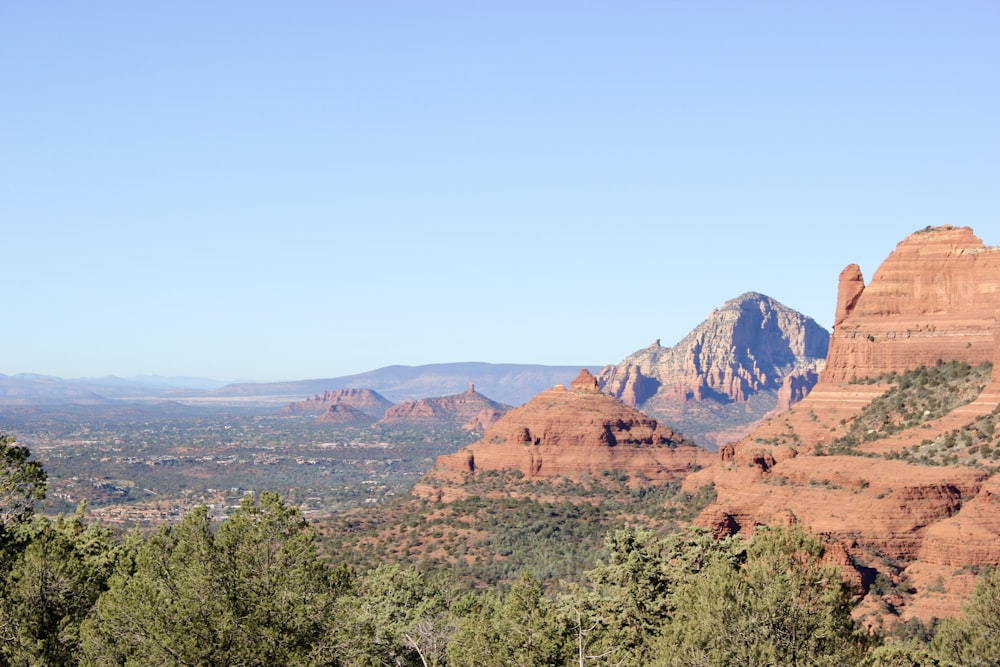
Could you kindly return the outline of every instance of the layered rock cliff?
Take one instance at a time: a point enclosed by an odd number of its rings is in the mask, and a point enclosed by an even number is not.
[[[378,419],[394,404],[373,390],[361,388],[347,388],[333,391],[328,390],[311,398],[289,404],[283,408],[283,412],[294,414],[317,414],[322,415],[331,411],[332,406],[347,406],[364,414]]]
[[[474,385],[470,384],[469,389],[463,393],[442,397],[436,397],[404,402],[388,408],[379,423],[386,424],[399,424],[406,423],[426,425],[431,424],[449,424],[458,426],[468,431],[478,431],[489,427],[508,411],[511,407],[492,400],[475,391]]]
[[[967,227],[944,226],[916,232],[905,238],[880,266],[866,287],[858,265],[849,265],[840,276],[835,323],[823,379],[828,382],[840,382],[863,373],[873,376],[935,363],[938,359],[976,362],[992,360],[997,311],[1000,306],[1000,248],[988,247]]]
[[[607,470],[624,471],[634,478],[655,482],[681,479],[692,470],[710,462],[714,457],[670,429],[659,425],[655,420],[601,392],[593,375],[584,369],[567,390],[563,384],[542,392],[526,404],[509,412],[485,432],[482,439],[454,454],[440,457],[434,467],[414,490],[415,495],[447,501],[464,496],[463,484],[469,476],[484,471],[508,470],[520,472],[526,479],[579,478],[598,475]]]
[[[882,264],[866,288],[856,265],[849,266],[840,276],[835,322],[828,361],[811,393],[787,411],[770,418],[739,442],[722,448],[718,462],[684,480],[689,491],[713,482],[718,498],[696,521],[720,534],[752,531],[756,525],[790,520],[801,521],[843,546],[862,586],[870,585],[878,575],[902,592],[892,606],[902,618],[956,614],[971,589],[974,571],[1000,563],[1000,504],[994,499],[998,484],[991,452],[998,444],[992,424],[1000,418],[995,314],[1000,310],[1000,250],[984,246],[969,229],[949,227],[924,230],[908,236]],[[849,382],[850,378],[874,378],[935,364],[938,360],[967,362],[994,361],[992,381],[974,381],[972,402],[957,401],[941,415],[922,409],[904,419],[910,401],[925,400],[934,406],[952,395],[933,397],[939,379],[895,402],[882,397],[900,385],[887,376],[876,382]],[[877,603],[861,606],[874,620]]]
[[[747,425],[776,407],[779,393],[789,377],[796,377],[794,386],[787,386],[782,398],[787,405],[805,395],[815,382],[817,371],[827,353],[829,333],[813,320],[764,295],[751,292],[726,302],[673,347],[663,347],[658,340],[648,347],[634,353],[618,364],[605,367],[598,376],[601,387],[610,395],[680,428],[706,446],[718,444],[708,433],[722,426],[727,432]]]

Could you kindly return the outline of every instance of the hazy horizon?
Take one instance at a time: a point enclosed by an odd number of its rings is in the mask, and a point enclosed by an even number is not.
[[[210,383],[221,386],[246,383],[251,384],[264,384],[334,379],[362,375],[395,367],[421,368],[427,366],[438,366],[476,364],[485,364],[493,366],[532,366],[558,368],[600,368],[605,364],[538,364],[526,363],[482,362],[473,360],[432,362],[426,364],[393,364],[337,376],[291,377],[272,380],[259,380],[251,378],[214,378],[202,376],[179,376],[145,373],[122,377],[112,374],[72,377],[43,374],[27,371],[13,374],[0,371],[0,376],[15,378],[22,376],[52,378],[74,382],[113,382],[118,381],[155,386],[158,381],[166,386],[190,389],[198,389],[197,383]],[[183,384],[190,381],[197,384]]]

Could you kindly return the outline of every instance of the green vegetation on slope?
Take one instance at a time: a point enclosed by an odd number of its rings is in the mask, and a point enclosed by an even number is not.
[[[871,442],[942,417],[955,409],[976,399],[989,381],[993,364],[985,363],[973,367],[963,362],[952,361],[929,367],[924,366],[901,374],[894,373],[860,381],[868,384],[881,383],[893,384],[892,388],[874,400],[850,422],[846,433],[822,449],[824,454],[860,454],[859,448],[863,443]]]
[[[363,570],[383,562],[416,563],[423,569],[442,569],[471,586],[491,586],[510,581],[526,568],[545,580],[575,581],[603,555],[603,539],[608,532],[628,524],[643,526],[665,535],[693,518],[716,497],[710,484],[694,495],[683,492],[678,484],[632,486],[627,474],[615,470],[578,482],[525,481],[518,471],[485,471],[477,473],[465,487],[472,496],[445,504],[405,496],[375,513],[359,510],[322,523],[330,552]]]
[[[926,439],[920,443],[898,452],[887,454],[886,458],[903,460],[922,465],[964,465],[984,468],[992,474],[1000,471],[1000,431],[997,427],[1000,416],[1000,405],[989,414],[976,418],[973,422],[931,439]]]

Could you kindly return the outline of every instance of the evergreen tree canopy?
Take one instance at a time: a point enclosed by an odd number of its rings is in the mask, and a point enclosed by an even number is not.
[[[188,514],[178,526],[165,526],[139,545],[133,558],[123,560],[82,631],[85,665],[293,665],[338,664],[326,639],[339,583],[317,558],[313,533],[296,508],[285,506],[275,494],[265,493],[258,498],[245,498],[239,510],[214,534],[204,506]]]

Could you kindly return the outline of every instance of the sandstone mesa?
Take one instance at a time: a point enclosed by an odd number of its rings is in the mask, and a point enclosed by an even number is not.
[[[488,429],[480,440],[454,454],[439,457],[435,466],[414,489],[414,495],[446,502],[466,496],[463,484],[469,476],[485,470],[516,470],[529,480],[566,478],[576,480],[608,470],[622,470],[654,482],[680,480],[691,471],[711,462],[714,456],[648,416],[599,391],[596,378],[584,368],[568,388],[560,385],[542,392],[526,404],[510,411]]]
[[[876,456],[930,440],[992,412],[1000,403],[998,327],[997,314],[1000,310],[1000,249],[986,246],[968,228],[944,227],[924,229],[903,239],[866,286],[857,265],[848,266],[840,275],[835,322],[827,361],[812,392],[786,412],[772,417],[747,437],[722,449],[715,465],[691,475],[684,481],[687,489],[714,482],[718,499],[695,520],[721,534],[754,530],[754,526],[778,520],[799,520],[843,546],[858,581],[868,584],[880,573],[913,594],[897,602],[901,618],[957,615],[980,567],[1000,564],[1000,481],[987,469],[959,465],[925,466]],[[938,361],[993,362],[993,378],[973,402],[937,419],[863,446],[861,456],[819,456],[819,448],[846,433],[855,415],[887,389],[886,384],[853,384],[849,380],[933,365]],[[866,610],[873,613],[877,605],[871,600]]]
[[[378,419],[394,404],[373,390],[358,388],[348,388],[324,392],[305,400],[292,403],[283,408],[283,412],[294,414],[318,414],[344,412],[350,412],[341,408],[350,408],[362,414]],[[337,406],[338,410],[331,410]]]

